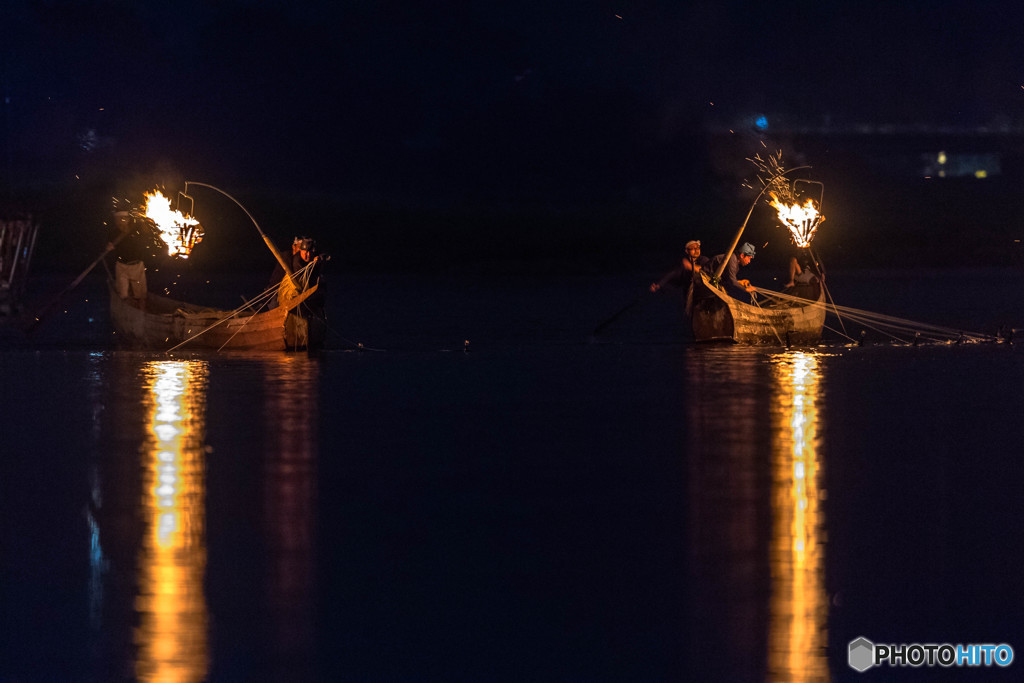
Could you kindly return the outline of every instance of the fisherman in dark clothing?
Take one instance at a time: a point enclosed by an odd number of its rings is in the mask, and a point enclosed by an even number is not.
[[[747,279],[738,279],[739,268],[749,266],[755,255],[755,247],[746,241],[741,246],[738,251],[731,254],[722,275],[722,283],[727,291],[732,297],[742,300],[749,298],[743,294],[753,294],[756,290]],[[720,254],[713,258],[710,267],[716,273],[725,258],[725,254]]]
[[[301,239],[297,249],[292,258],[292,270],[295,283],[300,292],[320,283],[322,264],[328,258],[319,254],[314,240],[307,237]],[[323,311],[323,292],[319,289],[307,298],[303,305],[315,315],[322,317]]]
[[[695,275],[710,264],[710,259],[701,255],[701,242],[697,240],[691,240],[685,244],[686,254],[678,267],[664,276],[661,280],[650,285],[650,292],[656,292],[667,285],[679,286],[684,289],[689,288]]]

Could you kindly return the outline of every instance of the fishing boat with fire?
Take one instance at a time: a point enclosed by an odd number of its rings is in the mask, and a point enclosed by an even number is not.
[[[712,260],[700,260],[700,241],[693,240],[686,244],[688,256],[677,268],[649,286],[646,291],[599,324],[592,333],[592,339],[642,302],[649,293],[664,291],[665,284],[686,284],[686,310],[695,341],[699,343],[719,342],[754,345],[814,345],[821,341],[827,316],[833,315],[839,326],[827,329],[837,337],[860,346],[874,342],[867,331],[889,343],[913,345],[925,344],[1012,343],[1020,329],[1001,323],[994,334],[926,323],[835,304],[826,284],[823,265],[810,245],[816,231],[824,220],[822,212],[823,183],[807,179],[788,180],[788,174],[811,167],[805,166],[784,170],[779,152],[763,160],[758,156],[748,160],[757,166],[762,187],[726,252]],[[752,286],[749,281],[736,277],[740,266],[748,265],[756,250],[753,244],[745,243],[736,251],[748,222],[763,197],[775,211],[795,250],[790,259],[789,281],[781,292]],[[856,338],[847,327],[848,322],[862,326]]]
[[[826,316],[825,291],[822,283],[816,279],[806,283],[798,283],[784,292],[784,296],[768,295],[764,303],[748,304],[730,296],[720,285],[716,286],[706,273],[699,273],[694,282],[689,305],[691,323],[695,340],[699,342],[732,342],[746,344],[769,344],[806,345],[820,342]]]
[[[235,310],[214,308],[158,295],[149,290],[144,261],[116,262],[112,277],[108,277],[110,321],[117,340],[128,346],[162,350],[197,349],[260,351],[311,350],[323,345],[325,329],[317,272],[319,263],[312,261],[295,271],[244,207],[230,195],[212,186],[194,182],[186,183],[184,192],[179,193],[179,210],[171,210],[170,201],[159,192],[147,193],[143,212],[123,211],[116,214],[120,240],[131,232],[139,221],[156,226],[171,255],[186,259],[192,248],[202,240],[203,229],[198,220],[180,211],[182,198],[191,200],[187,190],[190,183],[217,190],[234,201],[253,221],[283,272],[280,282]]]
[[[756,288],[749,304],[732,296],[723,285],[722,277],[737,247],[753,211],[763,197],[768,196],[782,223],[788,230],[795,247],[809,251],[811,241],[824,216],[820,212],[823,190],[821,182],[806,180],[786,181],[787,173],[805,168],[799,167],[787,172],[781,168],[781,154],[764,162],[757,156],[753,161],[768,172],[768,180],[762,180],[763,186],[729,248],[712,274],[702,270],[695,274],[686,305],[696,342],[730,342],[744,344],[808,345],[820,341],[826,317],[825,286],[821,277],[809,277],[797,282],[780,293]],[[807,196],[809,186],[819,190],[817,198]],[[757,300],[757,294],[764,295],[763,301]]]

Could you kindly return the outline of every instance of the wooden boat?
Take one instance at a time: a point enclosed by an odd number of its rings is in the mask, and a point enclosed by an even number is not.
[[[317,291],[318,283],[299,293],[291,286],[279,287],[277,308],[255,311],[247,309],[230,311],[196,305],[153,294],[146,289],[145,269],[141,262],[126,264],[118,262],[116,266],[115,281],[108,281],[110,297],[110,315],[113,328],[120,341],[130,346],[164,350],[175,348],[229,350],[299,350],[317,348],[323,344],[324,326],[321,318],[301,314],[301,305]]]
[[[800,345],[817,343],[820,339],[826,314],[823,286],[816,280],[796,285],[785,292],[789,297],[779,300],[765,301],[759,305],[748,304],[732,297],[722,288],[712,284],[708,275],[702,271],[699,278],[695,278],[688,305],[695,340],[699,342],[721,341],[748,344]]]

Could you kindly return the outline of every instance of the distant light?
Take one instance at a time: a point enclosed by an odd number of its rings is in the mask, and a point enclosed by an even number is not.
[[[755,127],[761,130],[765,130],[768,126],[768,121],[765,115],[759,115],[755,120]]]
[[[974,172],[975,177],[980,179],[987,178],[988,172],[987,174],[987,170],[983,169],[979,169]]]
[[[941,150],[938,154],[938,156],[937,160],[940,165],[943,165],[947,163],[947,156],[945,152]]]

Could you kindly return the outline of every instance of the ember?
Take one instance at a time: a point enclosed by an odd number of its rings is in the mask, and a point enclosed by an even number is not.
[[[789,182],[786,178],[787,173],[809,167],[799,167],[788,171],[784,168],[781,150],[763,160],[758,154],[748,159],[758,168],[758,179],[762,187],[762,194],[766,193],[770,199],[769,204],[777,210],[779,219],[789,231],[796,246],[801,248],[808,247],[817,228],[825,218],[819,211],[821,197],[817,202],[800,191],[808,185],[813,185],[821,188],[821,182],[809,180],[796,180]]]
[[[191,251],[202,240],[204,233],[203,229],[198,220],[176,210],[170,209],[170,200],[158,190],[145,193],[144,216],[154,222],[158,230],[160,238],[167,247],[169,255],[187,259]]]

